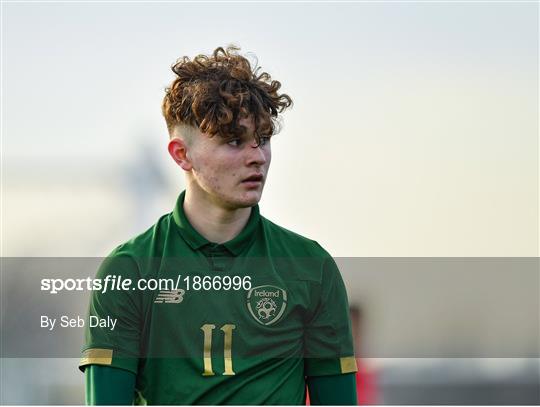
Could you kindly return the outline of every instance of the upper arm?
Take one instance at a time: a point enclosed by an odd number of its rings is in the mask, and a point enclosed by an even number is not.
[[[305,376],[319,376],[351,373],[357,371],[356,362],[354,355],[353,342],[347,294],[340,272],[333,258],[329,257],[323,263],[321,280],[315,292],[315,299],[311,315],[306,324],[304,337],[305,355]]]
[[[130,289],[124,290],[112,289],[112,279],[131,279],[134,287],[138,276],[138,267],[133,258],[112,256],[105,259],[99,269],[95,281],[99,281],[103,286],[99,289],[94,289],[91,294],[88,319],[85,330],[85,343],[83,356],[80,362],[81,371],[88,365],[101,365],[115,367],[127,370],[133,373],[137,373],[140,348],[142,307],[141,302],[140,291]],[[91,326],[91,321],[115,321],[114,329],[110,329],[112,324]]]

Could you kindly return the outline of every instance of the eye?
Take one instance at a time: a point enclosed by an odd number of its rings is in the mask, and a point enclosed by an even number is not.
[[[260,137],[260,146],[264,146],[265,145],[269,142],[270,142],[270,136],[264,136]]]
[[[242,144],[242,140],[238,138],[236,138],[227,142],[227,144],[233,147],[238,147]]]

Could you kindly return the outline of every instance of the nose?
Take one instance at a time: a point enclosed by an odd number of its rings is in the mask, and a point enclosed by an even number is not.
[[[266,151],[263,150],[262,146],[257,145],[254,141],[252,144],[247,146],[246,150],[247,158],[247,166],[256,165],[261,166],[265,164],[268,160]]]

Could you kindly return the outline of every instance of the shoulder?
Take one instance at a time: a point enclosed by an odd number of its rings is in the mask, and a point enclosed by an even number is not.
[[[341,279],[339,269],[334,259],[329,252],[324,249],[317,241],[301,235],[274,223],[266,218],[261,216],[265,236],[275,261],[284,261],[288,270],[295,270],[297,278],[304,279],[318,283],[320,285],[337,279]]]
[[[146,230],[114,248],[108,257],[131,257],[135,258],[142,257],[154,257],[159,256],[163,240],[168,232],[169,227],[171,220],[173,214],[169,213],[160,217],[156,223]]]
[[[137,273],[138,275],[145,274],[144,270],[147,269],[146,265],[156,258],[160,257],[163,250],[163,242],[169,229],[169,225],[171,221],[172,214],[168,213],[159,218],[157,222],[148,229],[115,247],[106,257],[103,262],[101,268],[101,272],[109,274],[111,270],[124,270],[124,274],[130,274]]]
[[[331,258],[331,256],[317,241],[301,235],[288,229],[278,225],[262,216],[261,217],[264,232],[271,245],[276,249],[284,254],[288,254],[302,257]]]

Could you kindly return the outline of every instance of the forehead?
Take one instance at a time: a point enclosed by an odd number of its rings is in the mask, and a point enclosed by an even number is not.
[[[204,133],[199,129],[197,127],[185,124],[179,124],[174,127],[173,137],[181,138],[189,144],[193,144],[195,142],[219,142],[223,141],[223,137],[216,135],[212,136]],[[249,138],[254,136],[255,126],[253,118],[252,117],[239,119],[238,124],[245,129],[245,130],[241,136],[243,138]],[[231,137],[235,137],[233,134]]]
[[[255,126],[253,118],[243,118],[238,120],[238,125],[245,130],[239,135],[231,134],[226,134],[221,136],[217,134],[213,136],[201,132],[197,130],[198,135],[200,139],[206,139],[217,142],[222,142],[224,139],[227,140],[240,137],[246,139],[254,138],[255,130]]]
[[[255,126],[254,121],[252,117],[248,117],[250,118],[243,118],[238,121],[239,125],[245,128],[246,128],[246,130],[247,134],[251,135],[253,134],[255,130]]]

